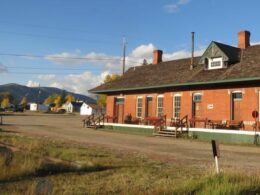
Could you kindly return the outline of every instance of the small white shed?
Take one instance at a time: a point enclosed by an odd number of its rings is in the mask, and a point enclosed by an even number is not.
[[[37,103],[32,103],[28,104],[30,105],[30,111],[37,111],[38,108]]]
[[[102,110],[98,105],[94,104],[89,104],[84,102],[81,107],[80,110],[80,115],[88,115],[100,113],[102,112]]]

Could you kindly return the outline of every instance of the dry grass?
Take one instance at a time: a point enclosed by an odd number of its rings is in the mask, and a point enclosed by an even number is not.
[[[53,186],[53,194],[148,194],[246,194],[253,194],[260,193],[260,175],[248,175],[244,173],[239,174],[228,171],[222,175],[216,176],[211,172],[213,168],[208,166],[208,170],[204,170],[189,166],[180,166],[174,162],[170,163],[152,160],[145,156],[136,152],[114,151],[108,149],[86,146],[83,147],[76,144],[18,136],[1,132],[0,137],[0,142],[13,146],[15,150],[11,163],[7,166],[5,165],[3,155],[0,164],[1,168],[0,177],[0,194],[34,194],[38,181],[44,179],[50,182]]]

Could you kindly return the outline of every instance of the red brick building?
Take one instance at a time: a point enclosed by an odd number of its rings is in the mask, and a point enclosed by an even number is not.
[[[246,31],[242,31],[238,33],[238,46],[236,47],[212,41],[202,56],[193,58],[193,64],[191,64],[191,58],[162,62],[163,51],[155,50],[153,54],[153,64],[145,65],[130,68],[123,76],[116,80],[99,86],[89,91],[98,94],[107,94],[107,107],[106,111],[108,116],[117,116],[119,123],[123,123],[125,117],[128,113],[137,118],[144,118],[150,116],[157,116],[165,114],[168,122],[172,118],[181,118],[187,114],[190,118],[207,118],[213,120],[243,120],[247,130],[252,128],[254,121],[251,114],[253,110],[259,111],[260,91],[260,45],[256,45],[250,46],[250,32]]]

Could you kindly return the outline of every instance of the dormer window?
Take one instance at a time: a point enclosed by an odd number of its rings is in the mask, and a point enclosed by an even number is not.
[[[220,58],[210,58],[209,61],[208,69],[218,69],[223,68],[223,61],[222,57],[218,57]]]

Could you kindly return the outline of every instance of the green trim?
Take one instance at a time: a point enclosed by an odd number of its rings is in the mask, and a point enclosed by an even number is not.
[[[245,78],[233,79],[219,80],[215,81],[197,82],[189,82],[173,84],[168,84],[152,86],[144,87],[139,87],[115,89],[101,90],[89,90],[89,92],[93,93],[97,93],[114,92],[128,91],[139,90],[146,89],[161,88],[170,87],[187,86],[201,85],[216,84],[229,83],[236,82],[249,81],[253,81],[260,80],[260,77],[252,77],[250,78]]]
[[[190,131],[189,134],[190,137],[203,141],[210,141],[214,139],[217,140],[222,143],[235,144],[246,144],[253,145],[255,140],[255,139],[254,135],[250,135],[234,134],[225,134],[216,132],[212,133],[208,132],[194,132]],[[259,137],[257,140],[257,143],[259,143]]]
[[[153,128],[150,129],[146,128],[127,127],[117,126],[107,125],[103,128],[101,128],[97,130],[107,131],[123,133],[130,134],[140,135],[151,136],[153,135]]]

